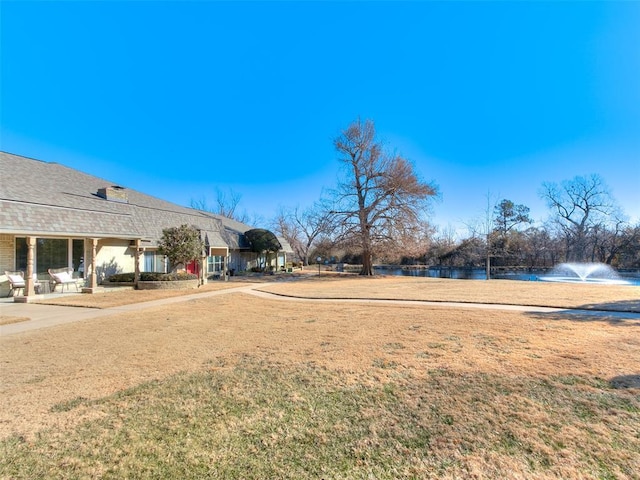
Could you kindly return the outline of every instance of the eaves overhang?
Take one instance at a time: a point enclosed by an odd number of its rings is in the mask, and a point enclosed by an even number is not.
[[[151,241],[151,238],[137,235],[117,234],[102,232],[68,232],[60,231],[56,232],[21,229],[6,229],[0,228],[0,234],[7,235],[12,235],[20,237],[25,236],[32,236],[42,238],[106,238],[128,240],[132,240]]]

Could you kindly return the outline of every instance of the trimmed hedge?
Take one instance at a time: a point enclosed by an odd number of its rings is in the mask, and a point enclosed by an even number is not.
[[[106,279],[110,282],[117,283],[132,283],[134,280],[134,273],[121,273],[119,274],[113,274]]]
[[[176,281],[193,280],[198,279],[198,276],[194,274],[184,273],[170,273],[140,272],[140,281]],[[122,273],[111,275],[108,279],[109,282],[118,283],[130,283],[134,282],[134,273]]]

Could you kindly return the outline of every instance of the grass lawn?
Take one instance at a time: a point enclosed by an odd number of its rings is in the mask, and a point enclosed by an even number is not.
[[[63,296],[44,298],[37,301],[37,303],[50,305],[84,307],[87,308],[109,308],[162,299],[223,290],[240,286],[246,284],[241,282],[212,282],[196,289],[166,290],[134,290],[126,288],[112,288],[113,291],[100,292],[93,294],[72,294]]]
[[[136,316],[122,314],[0,338],[2,377],[0,424],[0,478],[286,478],[295,479],[446,478],[634,479],[640,469],[640,341],[638,320],[574,316],[561,312],[550,314],[405,305],[320,304],[265,299],[234,293],[135,312]],[[558,298],[584,305],[634,306],[640,289],[587,292],[574,289],[574,300],[561,284],[544,292],[528,290],[534,283],[464,281],[441,289],[463,301],[478,298],[481,291],[489,303],[501,295]],[[422,296],[426,283],[410,279],[337,279],[263,286],[289,295],[392,298]],[[444,295],[435,281],[431,295]]]

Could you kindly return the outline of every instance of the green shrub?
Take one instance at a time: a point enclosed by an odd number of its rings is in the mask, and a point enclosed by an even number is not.
[[[121,282],[126,283],[130,283],[134,282],[134,275],[136,275],[132,272],[130,273],[125,273],[115,274],[108,277],[108,281],[110,282],[119,283]]]
[[[172,281],[193,280],[198,278],[198,276],[194,274],[186,273],[163,273],[145,272],[140,274],[140,281]]]

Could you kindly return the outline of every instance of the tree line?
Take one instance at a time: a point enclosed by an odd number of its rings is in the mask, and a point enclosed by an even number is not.
[[[373,275],[373,264],[416,264],[458,267],[500,266],[535,268],[547,268],[565,261],[605,263],[621,269],[640,269],[640,223],[631,224],[614,198],[603,178],[596,174],[575,177],[559,183],[544,182],[539,190],[540,197],[545,200],[550,213],[549,220],[540,225],[535,225],[526,206],[506,198],[494,203],[488,201],[484,216],[469,228],[469,232],[463,239],[448,230],[440,231],[429,222],[430,201],[439,196],[438,186],[421,179],[412,163],[402,156],[389,152],[378,138],[373,121],[357,119],[341,132],[333,141],[342,170],[335,187],[326,191],[322,198],[309,207],[282,207],[270,224],[274,232],[288,240],[301,264],[309,265],[319,256],[325,261],[362,264],[361,275]],[[234,212],[240,199],[236,193],[231,195],[232,203],[228,206],[218,191],[219,213]]]

